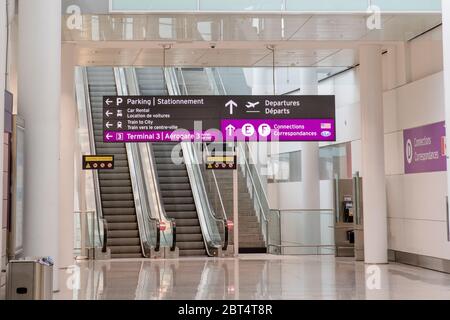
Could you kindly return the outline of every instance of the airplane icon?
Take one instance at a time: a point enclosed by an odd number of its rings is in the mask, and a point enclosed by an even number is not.
[[[258,102],[253,102],[255,103],[249,102],[247,102],[246,108],[250,109],[251,108],[256,108],[256,106],[260,104],[259,100]]]

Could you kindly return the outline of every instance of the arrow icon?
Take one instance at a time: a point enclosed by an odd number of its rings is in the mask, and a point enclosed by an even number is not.
[[[109,132],[107,135],[106,133],[106,139],[109,140],[113,137]]]
[[[232,100],[228,101],[225,105],[225,107],[230,108],[230,115],[233,115],[233,112],[234,108],[238,106],[237,103]]]
[[[106,102],[107,106],[109,106],[113,101],[108,98],[105,102]]]
[[[114,114],[108,110],[107,110],[105,114],[106,114],[107,117],[110,117],[110,115]]]
[[[230,124],[226,127],[226,131],[228,136],[231,136],[235,133],[233,132],[237,129],[231,124]]]
[[[112,127],[113,125],[113,123],[112,125],[109,121],[105,124],[108,129]]]

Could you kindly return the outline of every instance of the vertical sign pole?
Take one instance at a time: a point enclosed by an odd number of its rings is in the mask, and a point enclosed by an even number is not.
[[[237,167],[233,172],[233,219],[234,227],[233,231],[234,239],[234,256],[237,257],[239,253],[239,232],[238,211],[238,165]],[[237,161],[239,161],[237,143],[236,141],[235,148],[235,152],[237,157]]]

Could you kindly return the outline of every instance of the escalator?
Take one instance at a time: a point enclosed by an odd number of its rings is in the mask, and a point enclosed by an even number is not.
[[[185,163],[178,164],[174,164],[172,157],[172,151],[180,144],[176,143],[154,143],[152,146],[158,177],[162,200],[166,213],[169,218],[175,219],[177,227],[177,244],[180,256],[204,256],[207,254],[196,207]],[[167,88],[164,87],[164,76],[162,68],[135,68],[137,84],[140,95],[167,95]],[[177,156],[183,157],[181,148]]]
[[[177,145],[177,143],[166,143],[162,144],[153,144],[154,155],[158,173],[161,193],[165,209],[168,216],[176,220],[177,228],[177,240],[180,256],[204,256],[207,254],[201,230],[196,206],[194,200],[187,170],[184,163],[178,164],[174,164],[172,160],[172,151]],[[180,150],[179,156],[182,157],[182,151]]]
[[[107,222],[108,227],[107,240],[107,245],[111,250],[111,258],[138,258],[142,257],[142,253],[139,230],[137,220],[131,179],[126,147],[124,143],[103,143],[103,96],[116,95],[117,91],[114,72],[113,68],[104,68],[96,67],[94,68],[87,68],[87,78],[93,125],[95,144],[95,154],[114,155],[115,165],[113,170],[103,170],[98,172],[101,200],[101,204],[103,215]]]

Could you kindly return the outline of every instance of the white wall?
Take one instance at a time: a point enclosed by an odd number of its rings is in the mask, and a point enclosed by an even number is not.
[[[404,175],[403,144],[403,130],[444,120],[444,103],[441,29],[438,28],[404,45],[405,52],[399,52],[403,46],[396,47],[384,56],[383,60],[385,73],[384,82],[385,91],[384,96],[385,163],[386,165],[389,244],[390,249],[440,258],[450,259],[450,244],[447,240],[445,197],[447,192],[446,179],[446,172],[412,174]],[[352,172],[360,171],[364,175],[361,169],[360,115],[358,77],[358,68],[325,81],[320,86],[320,92],[336,94],[337,143],[352,142]]]
[[[7,30],[5,21],[6,21],[6,0],[0,0],[0,72],[0,135],[3,141],[4,121],[4,101],[5,79],[6,57],[6,44]],[[6,258],[6,239],[7,235],[6,224],[6,213],[3,209],[3,206],[0,206],[0,269],[3,269]],[[0,172],[3,173],[3,143],[1,143],[0,154]],[[2,275],[4,274],[0,272],[0,286],[3,285],[4,280]],[[3,187],[4,183],[0,183],[0,195],[3,195]],[[4,181],[3,178],[0,181]]]

